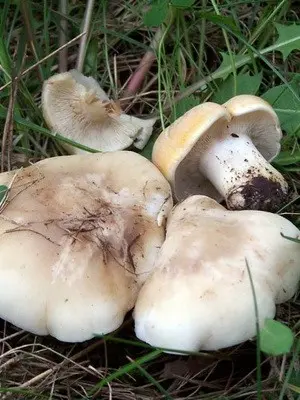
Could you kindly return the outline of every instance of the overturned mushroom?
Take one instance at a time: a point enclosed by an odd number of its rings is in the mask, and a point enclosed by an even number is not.
[[[151,276],[147,280],[139,293],[134,312],[136,334],[138,338],[154,346],[183,351],[215,350],[238,344],[255,336],[256,332],[255,304],[248,269],[253,281],[258,311],[259,324],[262,328],[265,318],[273,318],[275,314],[275,303],[281,303],[291,298],[297,289],[300,276],[300,244],[283,237],[299,238],[300,231],[289,221],[278,215],[261,211],[229,211],[215,201],[205,196],[192,196],[176,206],[168,219],[166,239],[161,249]]]
[[[44,83],[42,95],[42,104],[43,114],[46,122],[53,132],[57,133],[80,144],[96,150],[108,152],[120,150],[127,148],[133,145],[140,150],[145,146],[151,135],[156,119],[142,119],[131,116],[124,113],[116,102],[111,101],[95,79],[91,77],[86,77],[76,70],[71,71],[55,75],[50,78]],[[83,154],[85,151],[69,144],[63,144],[70,154]]]
[[[0,317],[24,329],[39,335],[51,335],[63,341],[75,342],[90,339],[95,333],[102,334],[113,331],[122,323],[125,313],[133,307],[140,286],[151,271],[158,251],[164,239],[164,219],[172,206],[171,191],[168,183],[154,165],[138,154],[125,151],[112,153],[58,157],[44,160],[22,170],[0,174],[0,185],[10,188],[0,208]]]
[[[233,98],[222,106],[214,103],[207,102],[193,108],[162,132],[154,145],[152,159],[154,163],[171,183],[175,197],[180,201],[194,194],[206,195],[219,201],[225,198],[228,209],[255,209],[269,211],[276,211],[287,201],[288,186],[282,175],[268,162],[273,160],[280,150],[280,140],[282,136],[278,118],[270,105],[256,96],[241,95]]]

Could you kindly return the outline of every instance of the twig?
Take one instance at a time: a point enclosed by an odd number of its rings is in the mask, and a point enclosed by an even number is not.
[[[70,46],[74,44],[75,42],[86,34],[86,32],[82,32],[63,46],[60,47],[37,62],[25,70],[24,70],[20,76],[21,77],[22,77],[35,68],[36,68],[36,66],[44,62],[61,51],[65,48]],[[0,88],[0,92],[7,87],[12,84],[13,80],[11,80],[1,87]]]
[[[37,62],[36,66],[40,81],[43,82],[44,79],[42,69],[40,68],[39,59],[36,49],[35,44],[34,34],[33,33],[29,15],[30,9],[30,7],[27,0],[22,0],[20,3],[21,9],[21,13],[23,18],[26,31],[27,35],[28,42],[35,59]]]
[[[0,339],[0,343],[2,343],[18,336],[24,333],[26,331],[22,330],[20,330],[16,332],[12,334],[11,334],[8,336],[6,336]],[[2,364],[1,367],[3,366]]]
[[[59,9],[60,13],[60,23],[59,42],[59,46],[62,47],[66,44],[67,38],[67,29],[68,25],[67,20],[65,17],[67,14],[67,0],[60,0],[60,5]],[[59,56],[59,72],[63,72],[67,71],[68,57],[68,51],[67,47],[64,47],[62,51],[60,51]]]
[[[81,39],[79,49],[79,53],[77,63],[77,71],[82,72],[86,51],[87,37],[89,35],[84,35]],[[94,5],[94,0],[88,0],[87,7],[85,13],[83,29],[83,31],[87,33],[89,32],[90,28],[92,13]]]
[[[106,30],[104,33],[104,55],[108,77],[110,82],[111,89],[113,93],[114,98],[117,98],[116,93],[116,89],[115,84],[117,84],[116,80],[114,81],[110,66],[109,55],[109,49]],[[107,21],[106,15],[107,17],[107,0],[104,0],[102,3],[103,16],[102,17],[102,23],[105,30],[107,29],[107,24],[106,19]]]
[[[127,97],[134,96],[137,92],[141,86],[143,82],[146,75],[147,74],[156,58],[156,51],[163,34],[164,28],[159,28],[156,33],[150,44],[150,50],[147,51],[142,58],[138,66],[134,72],[124,92],[122,97]],[[122,106],[126,108],[128,101],[122,101]]]
[[[11,169],[11,159],[13,136],[13,132],[14,110],[16,99],[18,87],[18,82],[25,62],[26,56],[27,45],[25,45],[25,50],[21,62],[18,73],[16,75],[15,72],[15,66],[12,66],[12,70],[11,75],[13,78],[13,82],[11,90],[7,112],[5,123],[3,131],[2,141],[1,162],[1,172],[4,172],[5,168],[5,163],[9,172]],[[18,44],[16,51],[18,53],[19,46]],[[3,206],[0,204],[0,208]]]
[[[26,387],[30,386],[34,383],[36,383],[45,377],[46,377],[50,374],[59,370],[64,366],[69,363],[74,363],[83,356],[84,356],[91,352],[104,343],[105,339],[100,339],[86,348],[80,351],[73,356],[69,358],[68,357],[64,357],[64,358],[61,362],[50,368],[49,368],[33,378],[25,382],[19,386],[23,388]]]
[[[17,90],[18,84],[17,86],[17,81],[14,81],[11,90],[8,107],[7,114],[3,131],[2,143],[1,158],[1,172],[5,172],[5,163],[7,166],[7,170],[10,171],[11,167],[11,151],[12,147],[13,129],[13,118],[15,101]],[[6,163],[4,162],[6,157]]]
[[[25,382],[18,386],[20,388],[25,388],[31,386],[36,383],[42,379],[46,377],[54,371],[55,367],[49,369],[45,371],[44,371],[38,375],[35,376],[31,379]]]
[[[1,172],[4,172],[5,168],[5,163],[9,172],[11,169],[11,159],[13,136],[13,122],[14,110],[17,92],[18,86],[18,81],[25,61],[26,55],[26,45],[25,50],[22,58],[20,68],[18,73],[12,84],[11,90],[7,112],[5,123],[3,131],[2,141],[1,158]],[[12,67],[11,75],[13,76],[15,75],[14,71],[16,67]],[[18,46],[16,51],[18,51],[19,46]],[[0,208],[2,205],[0,203]]]
[[[21,355],[17,355],[19,356],[14,356],[14,357],[9,359],[5,362],[1,364],[1,367],[0,371],[3,371],[8,367],[15,364],[20,362],[23,358],[25,356]],[[22,334],[22,331],[21,332]]]
[[[13,122],[14,110],[16,99],[17,92],[18,88],[18,83],[25,60],[26,56],[26,51],[25,51],[22,59],[20,69],[16,77],[13,81],[11,88],[11,92],[8,105],[7,114],[3,131],[2,141],[1,158],[1,172],[4,172],[5,168],[5,163],[9,172],[11,169],[11,157],[13,137]]]

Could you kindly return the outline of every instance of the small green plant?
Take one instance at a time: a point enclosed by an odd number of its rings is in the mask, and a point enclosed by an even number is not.
[[[294,340],[294,335],[292,331],[289,327],[278,321],[271,319],[266,319],[264,326],[260,332],[260,350],[265,353],[272,356],[277,356],[289,353],[292,347]]]
[[[151,7],[144,16],[143,21],[145,26],[158,26],[162,24],[165,20],[168,14],[170,6],[172,6],[179,9],[183,9],[191,7],[195,2],[195,0],[156,0],[151,2]]]

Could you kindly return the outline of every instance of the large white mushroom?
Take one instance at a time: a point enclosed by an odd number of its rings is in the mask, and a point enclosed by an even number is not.
[[[61,135],[80,144],[99,151],[106,152],[117,151],[133,146],[139,149],[144,148],[152,133],[156,118],[144,119],[138,118],[124,113],[118,104],[110,99],[94,78],[85,76],[76,70],[54,75],[44,82],[42,94],[42,104],[43,114],[46,122],[53,132]],[[63,145],[70,154],[81,154],[86,151],[69,144]]]
[[[0,174],[0,186],[10,188],[5,198],[2,192],[0,211],[0,317],[24,329],[39,335],[51,335],[63,341],[77,342],[89,339],[95,334],[104,334],[112,331],[121,325],[124,316],[134,305],[139,288],[151,271],[157,254],[165,235],[164,220],[172,206],[171,190],[168,183],[154,165],[136,153],[124,151],[112,153],[58,157],[44,160],[24,169]]]
[[[162,172],[172,185],[173,192],[177,200],[182,200],[192,195],[205,195],[220,201],[224,198],[229,209],[255,209],[269,211],[276,211],[287,201],[288,187],[287,183],[283,177],[269,162],[273,160],[279,152],[282,133],[277,115],[270,105],[259,97],[248,95],[241,95],[233,98],[223,105],[207,102],[193,108],[177,120],[161,133],[154,145],[152,157],[153,162]]]
[[[286,301],[292,297],[297,289],[300,276],[300,244],[283,237],[299,238],[300,232],[291,222],[278,215],[261,211],[228,211],[214,200],[204,196],[192,196],[176,206],[168,219],[166,239],[160,251],[154,270],[140,291],[134,311],[136,337],[154,346],[181,351],[216,350],[238,344],[255,336],[256,330],[255,303],[248,272],[247,263],[253,280],[258,310],[259,326],[263,327],[265,319],[274,317],[277,304]]]

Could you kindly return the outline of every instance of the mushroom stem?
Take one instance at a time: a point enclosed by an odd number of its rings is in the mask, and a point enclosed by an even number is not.
[[[251,140],[247,135],[232,133],[220,141],[215,141],[206,152],[202,154],[199,163],[199,167],[201,171],[211,182],[226,200],[227,207],[230,209],[258,209],[263,210],[268,209],[277,210],[279,206],[287,196],[288,186],[282,175],[274,168],[270,165],[257,149]]]

